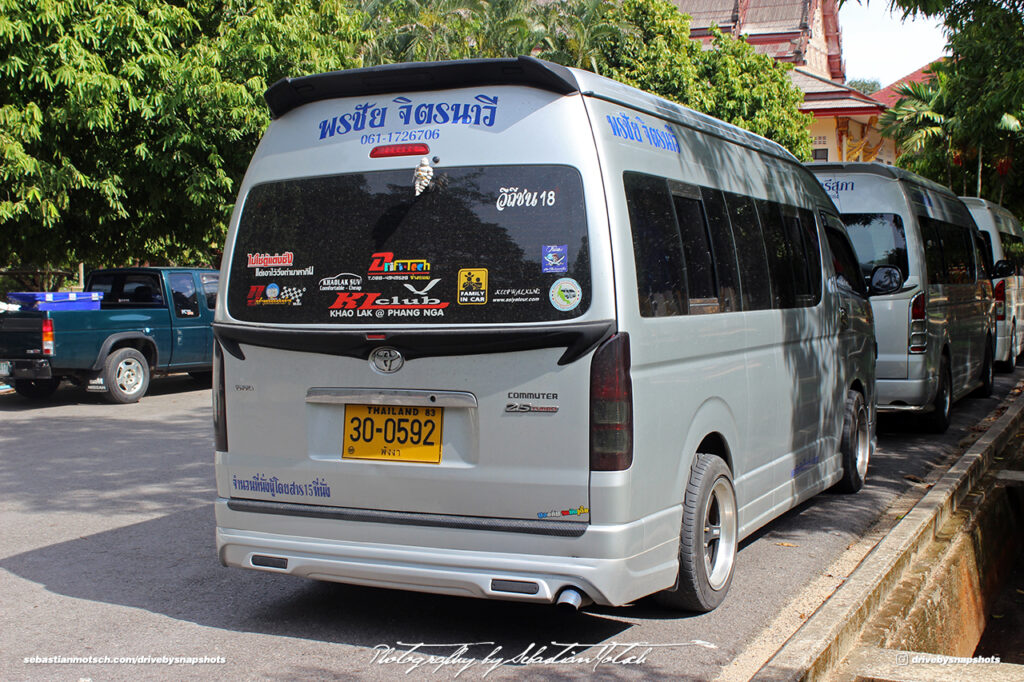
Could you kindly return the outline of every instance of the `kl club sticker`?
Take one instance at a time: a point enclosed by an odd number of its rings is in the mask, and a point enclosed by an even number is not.
[[[469,269],[460,269],[458,273],[459,286],[458,291],[458,304],[463,305],[482,305],[487,303],[487,269],[481,268],[471,268]]]
[[[551,287],[549,291],[549,300],[554,307],[559,310],[565,312],[573,310],[578,307],[582,299],[582,288],[576,280],[571,278],[559,278]]]
[[[566,273],[568,268],[567,245],[542,245],[542,271],[545,273]]]

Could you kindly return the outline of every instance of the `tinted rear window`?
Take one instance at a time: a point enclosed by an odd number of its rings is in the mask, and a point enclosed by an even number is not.
[[[582,315],[590,305],[591,281],[582,182],[577,170],[563,165],[435,168],[427,190],[415,196],[413,169],[298,179],[253,186],[246,199],[236,235],[227,306],[233,318],[254,322],[320,324],[367,324],[515,323],[568,320]]]
[[[842,218],[859,260],[863,276],[869,279],[875,267],[882,265],[894,266],[900,269],[904,280],[909,276],[909,269],[906,240],[902,219],[897,214],[881,213],[855,214],[851,213],[843,213]]]

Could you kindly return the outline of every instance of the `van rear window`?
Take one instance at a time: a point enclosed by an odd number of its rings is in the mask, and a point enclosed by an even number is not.
[[[414,168],[297,179],[256,185],[248,193],[238,226],[228,290],[228,311],[238,320],[267,323],[376,325],[391,324],[512,323],[559,321],[580,317],[590,305],[591,281],[582,178],[577,170],[564,166],[437,167],[418,196],[414,188]]]
[[[857,214],[843,213],[842,218],[859,260],[863,276],[869,280],[875,267],[882,265],[894,266],[900,269],[904,281],[909,275],[909,268],[906,239],[902,219],[897,214],[881,213]]]

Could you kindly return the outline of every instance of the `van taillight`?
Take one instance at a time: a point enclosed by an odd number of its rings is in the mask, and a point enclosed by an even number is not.
[[[54,355],[54,330],[53,321],[50,319],[44,319],[42,322],[42,351],[43,355],[52,356]]]
[[[397,144],[378,146],[373,148],[369,153],[370,158],[382,158],[402,156],[423,156],[429,154],[429,145],[421,143],[413,143],[409,144]]]
[[[927,342],[927,325],[925,303],[925,294],[922,292],[914,296],[910,305],[910,328],[908,349],[910,353],[916,354],[925,353]]]
[[[1001,280],[995,285],[994,292],[994,296],[996,304],[996,318],[1001,321],[1005,320],[1005,280]]]
[[[223,353],[219,344],[215,339],[214,343],[213,380],[212,400],[215,442],[215,449],[221,452],[228,451],[226,416],[226,396]]]
[[[632,422],[632,392],[630,374],[630,351],[628,334],[623,332],[614,335],[600,346],[594,354],[591,367],[590,394],[590,467],[592,471],[619,471],[628,469],[632,462],[633,437]]]

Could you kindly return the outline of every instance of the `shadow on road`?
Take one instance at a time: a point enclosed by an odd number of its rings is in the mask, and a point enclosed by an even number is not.
[[[40,410],[69,405],[82,404],[109,405],[111,409],[123,408],[123,405],[113,404],[108,401],[105,392],[87,392],[84,387],[79,387],[65,381],[58,390],[47,399],[35,400],[25,398],[13,392],[0,395],[0,412],[16,412],[32,410]],[[141,400],[158,396],[201,390],[211,388],[208,380],[197,380],[186,374],[174,374],[152,378],[147,394]]]

